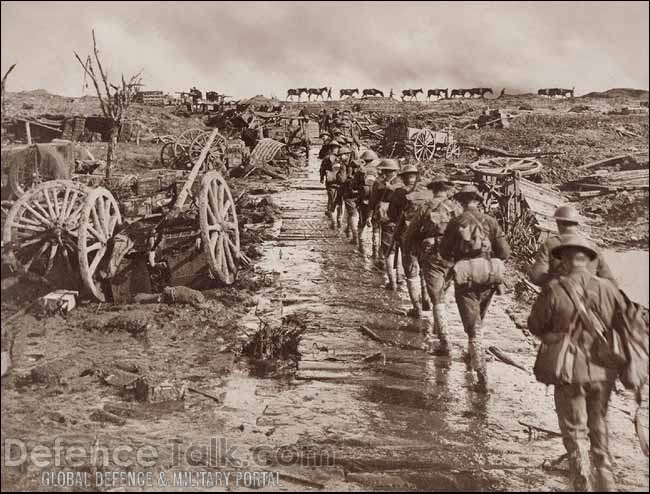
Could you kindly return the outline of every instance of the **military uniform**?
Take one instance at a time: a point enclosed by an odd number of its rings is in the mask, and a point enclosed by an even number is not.
[[[448,276],[451,263],[443,259],[440,253],[440,244],[448,223],[452,219],[462,214],[462,209],[458,203],[450,199],[443,193],[433,197],[420,206],[407,232],[407,243],[413,246],[417,253],[423,282],[427,293],[433,307],[433,319],[427,330],[425,345],[426,349],[446,355],[450,352],[447,338],[448,324],[445,297],[445,293],[450,281]],[[433,347],[433,336],[435,332],[440,340],[440,347],[435,351]],[[449,182],[444,178],[437,182]]]
[[[359,218],[358,203],[359,192],[357,183],[358,179],[357,175],[359,174],[358,163],[356,163],[356,167],[351,165],[349,172],[345,173],[345,177],[341,189],[341,195],[343,203],[345,207],[345,215],[346,235],[351,233],[351,243],[356,244],[358,241],[358,224]]]
[[[440,244],[440,253],[443,259],[454,263],[463,259],[469,259],[483,257],[495,257],[505,260],[510,256],[510,248],[505,238],[504,233],[494,218],[481,212],[477,208],[472,206],[464,209],[463,213],[450,221]],[[493,285],[455,285],[455,292],[456,301],[464,329],[469,338],[468,349],[471,365],[478,375],[479,386],[486,391],[487,381],[485,362],[482,347],[482,324],[493,296],[496,291],[497,287]],[[474,251],[465,251],[465,243],[460,230],[473,226],[477,226],[485,233],[490,245],[480,250]],[[473,195],[478,201],[482,199],[477,189],[472,186],[467,186],[457,194]]]
[[[340,226],[341,210],[341,203],[340,190],[341,182],[339,174],[340,170],[340,164],[336,162],[336,157],[333,155],[329,155],[322,161],[320,170],[321,182],[324,180],[328,199],[326,215],[334,222],[334,212],[336,212],[338,226]]]
[[[589,490],[589,460],[585,445],[588,436],[591,443],[591,456],[596,472],[597,490],[614,490],[614,480],[608,442],[607,408],[618,370],[604,367],[593,360],[591,346],[598,337],[595,328],[585,325],[579,317],[576,321],[575,306],[562,284],[569,282],[582,296],[584,305],[597,313],[607,330],[616,330],[619,291],[611,281],[593,275],[589,269],[575,268],[569,274],[556,277],[546,284],[534,304],[528,320],[528,327],[532,334],[547,342],[555,341],[563,333],[580,331],[579,336],[571,339],[577,347],[571,382],[555,383],[555,406],[564,445],[568,454],[574,490]],[[598,256],[597,251],[591,249],[591,243],[580,237],[567,235],[551,252],[558,253],[559,249],[571,246],[586,251],[594,261]],[[551,372],[555,369],[545,369]]]
[[[539,286],[542,286],[552,279],[562,274],[566,274],[563,270],[561,260],[549,255],[553,248],[561,244],[563,238],[567,235],[556,234],[548,238],[540,247],[535,257],[535,261],[528,274],[531,282]],[[618,284],[608,265],[604,259],[601,252],[595,244],[587,239],[586,239],[597,253],[597,257],[589,263],[588,269],[591,273],[603,278],[608,279],[615,284]]]
[[[388,281],[387,288],[395,290],[397,283],[397,273],[395,268],[394,259],[396,252],[397,243],[395,243],[397,226],[400,219],[401,210],[406,201],[405,197],[408,192],[401,178],[398,176],[385,183],[383,192],[379,205],[379,217],[381,225],[381,250],[384,260],[385,271]]]
[[[380,258],[382,254],[380,249],[381,245],[381,222],[379,216],[379,205],[384,192],[385,184],[382,177],[377,177],[370,190],[369,202],[368,207],[371,219],[372,231],[372,254],[373,258]]]

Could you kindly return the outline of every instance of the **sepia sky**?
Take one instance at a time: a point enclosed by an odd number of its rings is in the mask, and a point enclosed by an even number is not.
[[[490,86],[498,93],[504,86],[508,92],[531,91],[541,87],[576,87],[576,94],[622,87],[648,89],[649,19],[648,2],[218,2],[1,2],[1,65],[3,74],[13,62],[18,65],[7,81],[7,91],[42,89],[69,96],[81,96],[83,72],[72,54],[75,49],[84,59],[91,49],[91,28],[95,28],[103,61],[113,79],[144,69],[145,90],[184,91],[194,84],[203,91],[216,90],[238,98],[260,94],[284,97],[288,87],[332,86],[336,95],[341,87],[375,87],[383,90],[411,88],[431,88]]]

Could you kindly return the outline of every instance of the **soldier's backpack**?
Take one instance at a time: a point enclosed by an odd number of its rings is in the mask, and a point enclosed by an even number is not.
[[[426,218],[428,225],[427,230],[437,236],[442,236],[446,229],[447,225],[452,218],[453,209],[446,199],[435,199],[426,204]]]
[[[486,221],[469,212],[470,221],[459,224],[458,229],[460,239],[456,255],[461,259],[454,264],[454,280],[457,285],[489,285],[496,286],[503,282],[505,266],[502,260],[498,258],[491,258],[491,242],[489,236],[489,226]]]
[[[482,255],[489,257],[491,253],[491,242],[489,236],[489,228],[487,224],[470,212],[471,221],[458,225],[458,229],[460,241],[458,247],[458,257],[477,257]]]

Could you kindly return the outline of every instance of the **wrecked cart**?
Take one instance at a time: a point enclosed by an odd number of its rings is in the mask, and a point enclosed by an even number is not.
[[[152,171],[150,175],[142,178],[132,175],[114,176],[109,179],[91,174],[74,176],[68,180],[51,180],[36,186],[19,198],[10,209],[3,228],[3,261],[15,269],[31,272],[63,284],[79,275],[88,294],[100,301],[127,301],[133,291],[147,292],[168,284],[193,286],[207,278],[229,284],[235,282],[239,266],[247,259],[241,254],[236,208],[228,185],[218,170],[200,172],[218,133],[214,129],[189,172],[168,170]]]

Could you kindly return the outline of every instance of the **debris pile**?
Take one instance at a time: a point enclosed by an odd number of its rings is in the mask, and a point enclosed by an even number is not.
[[[306,330],[306,324],[296,316],[287,316],[283,318],[280,327],[272,326],[267,322],[260,319],[259,329],[252,335],[250,339],[242,348],[242,354],[256,361],[268,362],[271,361],[290,361],[296,364],[300,360],[301,354],[299,350],[299,345]]]

